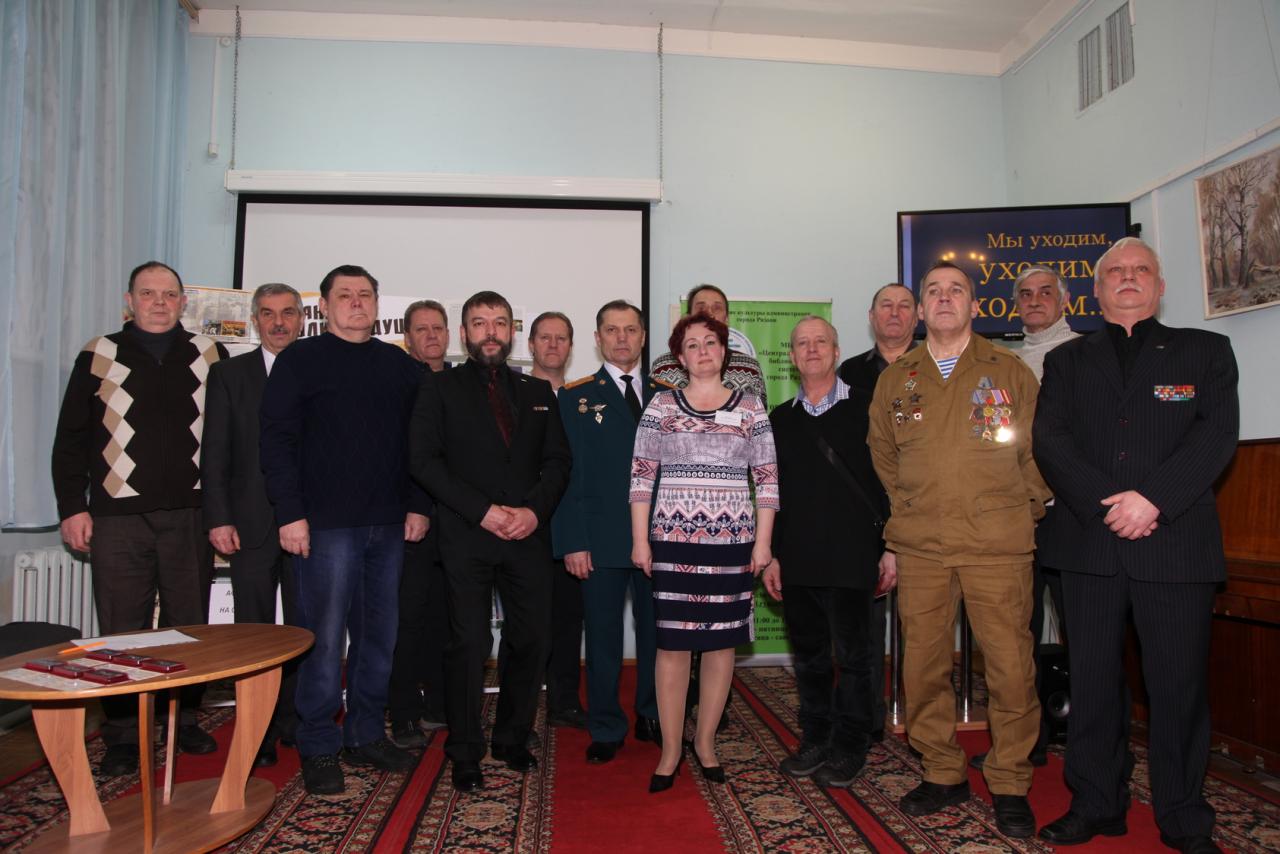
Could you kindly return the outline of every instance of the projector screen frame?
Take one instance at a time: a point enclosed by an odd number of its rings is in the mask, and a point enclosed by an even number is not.
[[[629,211],[638,212],[641,217],[640,307],[646,319],[646,332],[653,328],[653,319],[650,308],[650,269],[651,203],[643,201],[515,197],[396,195],[317,193],[239,192],[237,196],[237,208],[232,288],[243,291],[244,256],[248,208],[250,204],[281,205],[328,205],[399,207],[452,207]],[[650,364],[650,336],[646,333],[646,342],[642,352],[642,365]],[[587,336],[588,348],[594,351],[593,338]]]

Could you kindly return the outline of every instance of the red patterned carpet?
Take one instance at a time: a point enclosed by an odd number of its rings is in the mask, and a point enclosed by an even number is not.
[[[479,795],[459,796],[452,788],[442,750],[443,732],[435,734],[410,775],[348,771],[346,792],[334,797],[308,797],[302,787],[296,752],[282,748],[280,765],[259,773],[280,787],[275,808],[254,831],[222,850],[230,852],[556,852],[826,852],[924,852],[1049,851],[1039,842],[1010,840],[998,834],[980,774],[970,774],[976,796],[963,805],[923,819],[911,819],[897,811],[896,800],[918,782],[919,767],[902,741],[892,738],[874,748],[862,777],[848,790],[829,790],[778,773],[777,764],[797,742],[793,680],[782,668],[738,669],[729,729],[719,739],[719,755],[731,779],[727,787],[707,783],[686,765],[671,791],[649,796],[646,784],[659,755],[655,745],[629,740],[613,763],[590,767],[583,757],[589,738],[583,731],[546,728],[540,716],[536,731],[543,735],[538,771],[522,776],[486,759],[486,789]],[[0,783],[0,848],[19,850],[41,830],[66,818],[62,797],[42,763]],[[1211,777],[1205,787],[1219,815],[1218,840],[1227,849],[1249,853],[1280,850],[1280,807],[1273,801]],[[1144,751],[1139,747],[1129,836],[1079,846],[1079,852],[1162,851],[1151,814]],[[1069,798],[1061,782],[1061,755],[1053,754],[1047,767],[1037,769],[1031,801],[1042,823],[1064,812]],[[222,753],[206,757],[182,756],[179,780],[217,776]],[[231,712],[219,709],[206,719],[222,746],[229,738]],[[98,780],[103,800],[119,797],[132,789],[125,781]],[[985,734],[970,734],[961,739],[970,753],[986,749]],[[95,738],[88,747],[94,764],[104,748]]]

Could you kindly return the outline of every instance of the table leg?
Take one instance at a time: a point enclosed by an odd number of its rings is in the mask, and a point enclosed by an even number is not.
[[[236,723],[220,785],[210,810],[213,813],[241,810],[245,805],[245,788],[253,763],[269,723],[276,701],[281,680],[281,668],[277,666],[268,670],[241,678],[236,683]]]
[[[168,694],[168,719],[165,758],[165,771],[162,803],[168,805],[171,800],[175,769],[176,736],[179,720],[179,690],[171,688]]]
[[[155,835],[154,746],[154,693],[143,692],[138,695],[138,730],[140,793],[143,817],[143,853],[148,854],[153,850]]]
[[[83,706],[54,706],[44,707],[37,705],[31,709],[35,727],[52,772],[60,787],[66,800],[70,817],[69,834],[73,836],[102,832],[111,829],[97,793],[87,755],[84,736],[85,710]]]

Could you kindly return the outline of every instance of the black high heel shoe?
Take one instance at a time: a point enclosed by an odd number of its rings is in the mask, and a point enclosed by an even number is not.
[[[678,775],[682,764],[684,760],[684,752],[681,751],[675,768],[671,774],[664,775],[655,773],[651,777],[649,788],[649,793],[653,794],[662,792],[672,788],[675,779]]]
[[[686,746],[693,756],[693,760],[704,779],[714,783],[722,784],[726,782],[726,776],[722,765],[712,766],[704,766],[701,761],[696,748],[692,741],[687,741]]]

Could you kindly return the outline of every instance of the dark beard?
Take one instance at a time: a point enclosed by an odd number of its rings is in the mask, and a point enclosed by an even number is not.
[[[511,352],[511,346],[509,342],[505,344],[494,338],[487,338],[474,343],[469,340],[465,343],[469,357],[479,364],[489,367],[500,366],[506,362]],[[489,342],[499,344],[500,349],[498,353],[492,356],[486,356],[481,348]]]

